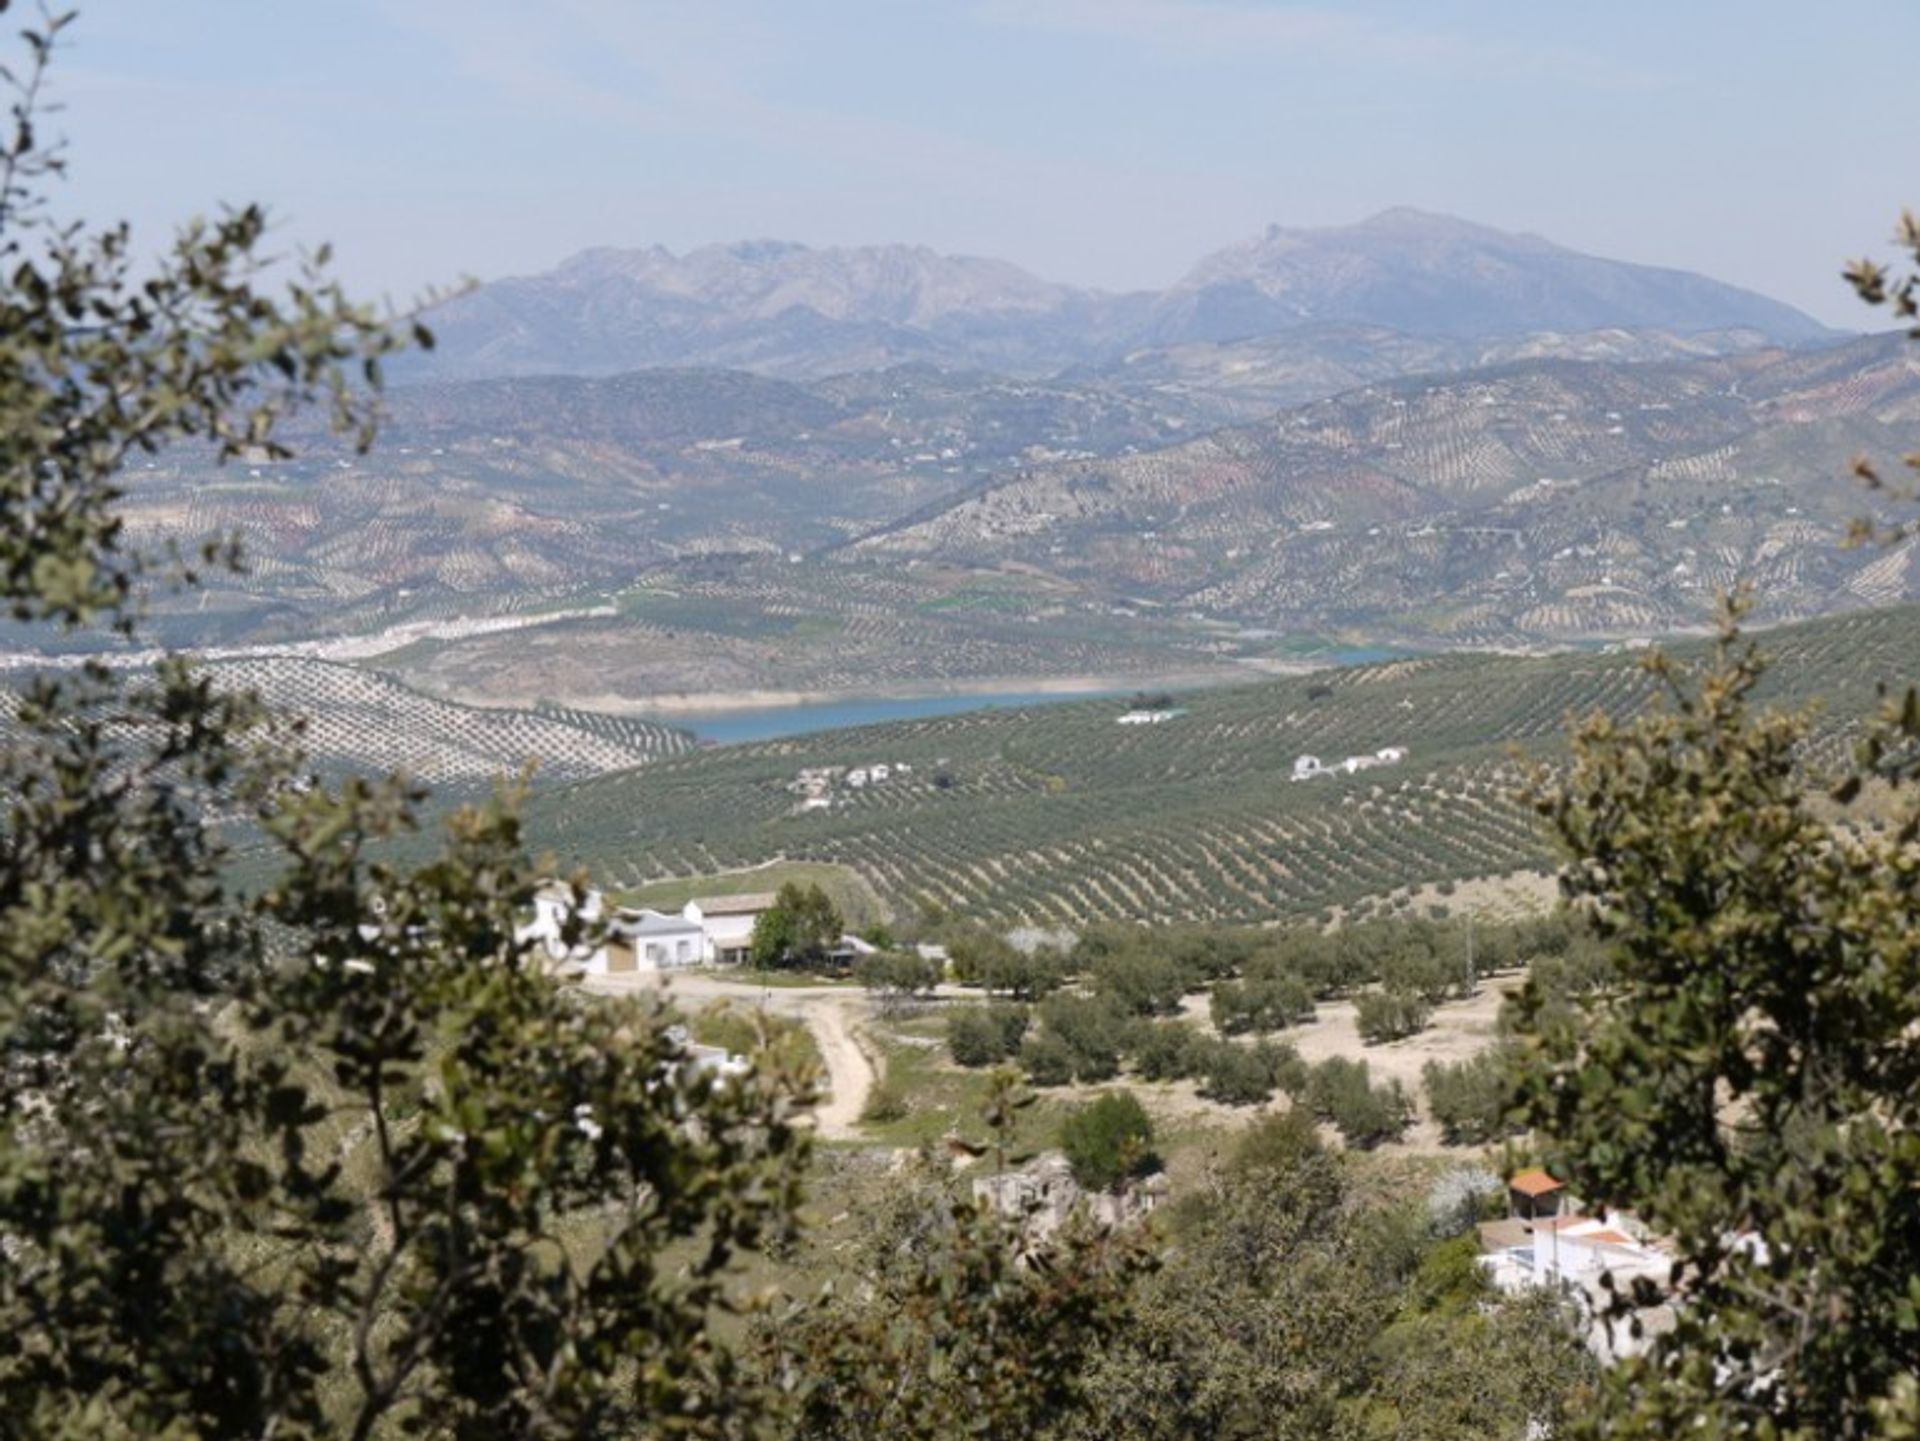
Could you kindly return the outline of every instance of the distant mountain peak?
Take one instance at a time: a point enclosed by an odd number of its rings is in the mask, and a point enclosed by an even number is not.
[[[1534,234],[1505,231],[1456,217],[1403,206],[1390,208],[1349,225],[1308,229],[1271,225],[1258,235],[1205,257],[1161,300],[1157,328],[1158,339],[1233,340],[1320,320],[1385,325],[1407,332],[1459,337],[1651,327],[1684,333],[1750,327],[1791,342],[1829,335],[1823,326],[1781,302],[1688,272],[1603,259],[1572,250]]]
[[[1686,335],[1748,328],[1791,343],[1831,333],[1791,307],[1696,275],[1586,256],[1536,236],[1503,231],[1452,216],[1401,205],[1344,226],[1293,229],[1279,224],[1205,258],[1167,292],[1115,296],[1046,281],[1004,260],[941,253],[919,243],[819,247],[770,237],[707,245],[678,254],[663,246],[585,249],[547,274],[501,281],[442,306],[434,315],[440,349],[418,368],[444,376],[544,372],[603,373],[664,365],[728,366],[792,378],[919,362],[1033,375],[1111,359],[1140,347],[1241,341],[1317,325],[1375,326],[1452,341],[1646,327]]]

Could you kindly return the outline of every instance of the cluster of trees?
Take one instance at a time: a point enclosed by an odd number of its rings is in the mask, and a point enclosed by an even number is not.
[[[1009,997],[988,1007],[958,1007],[947,1015],[947,1044],[955,1061],[971,1067],[1016,1062],[1034,1085],[1096,1084],[1113,1079],[1127,1066],[1146,1081],[1197,1080],[1204,1095],[1231,1105],[1258,1105],[1284,1091],[1334,1123],[1353,1145],[1371,1145],[1404,1132],[1413,1111],[1399,1084],[1355,1083],[1338,1062],[1312,1093],[1309,1069],[1275,1033],[1311,1019],[1320,1000],[1352,994],[1363,1039],[1378,1042],[1424,1026],[1433,1002],[1467,987],[1474,973],[1531,964],[1537,991],[1562,1013],[1608,977],[1606,950],[1566,913],[1492,924],[1424,919],[1366,921],[1337,930],[1190,926],[1157,930],[1125,925],[1093,925],[1067,953],[1043,949],[1029,956],[986,932],[961,933],[952,941],[964,975]],[[1437,1117],[1450,1144],[1475,1144],[1508,1133],[1503,1074],[1493,1061],[1427,1069]],[[1205,988],[1217,1037],[1174,1017],[1186,995]]]
[[[954,1008],[946,1017],[946,1040],[954,1061],[973,1068],[1016,1062],[1030,1083],[1043,1087],[1099,1083],[1116,1078],[1127,1061],[1141,1078],[1156,1081],[1194,1079],[1206,1097],[1234,1106],[1260,1106],[1282,1092],[1320,1118],[1332,1122],[1351,1146],[1368,1147],[1399,1136],[1412,1119],[1412,1103],[1398,1082],[1372,1083],[1365,1063],[1333,1058],[1311,1067],[1285,1042],[1262,1040],[1251,1043],[1207,1036],[1185,1021],[1130,1016],[1108,997],[1062,992],[1031,1008],[1004,1003]]]
[[[786,882],[777,891],[774,905],[756,917],[750,938],[749,951],[752,964],[758,968],[817,969],[825,965],[830,951],[838,944],[845,929],[844,919],[835,903],[817,883]]]

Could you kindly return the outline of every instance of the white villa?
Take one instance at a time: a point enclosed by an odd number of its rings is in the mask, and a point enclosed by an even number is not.
[[[1597,1216],[1581,1214],[1576,1204],[1567,1200],[1564,1186],[1539,1169],[1529,1169],[1509,1180],[1510,1216],[1505,1220],[1481,1224],[1482,1264],[1492,1285],[1508,1293],[1549,1286],[1572,1298],[1586,1323],[1588,1347],[1604,1362],[1643,1351],[1651,1337],[1673,1324],[1671,1305],[1665,1303],[1636,1313],[1643,1333],[1636,1338],[1626,1326],[1609,1326],[1604,1318],[1615,1291],[1625,1292],[1636,1278],[1650,1281],[1663,1293],[1669,1289],[1674,1257],[1654,1244],[1631,1214],[1610,1209]]]
[[[1380,766],[1397,764],[1405,760],[1409,751],[1403,746],[1386,746],[1371,754],[1350,755],[1331,765],[1326,765],[1317,756],[1302,754],[1294,761],[1290,778],[1292,782],[1312,781],[1322,777],[1342,774],[1351,775]]]
[[[577,975],[600,975],[671,969],[714,963],[738,963],[746,961],[755,920],[776,901],[772,893],[717,896],[690,900],[677,915],[646,907],[618,907],[608,919],[605,897],[597,889],[586,892],[578,917],[591,927],[605,921],[603,942],[598,947],[566,946],[561,936],[573,904],[573,890],[562,883],[543,886],[534,897],[534,920],[518,929],[518,940],[543,946],[553,968]]]

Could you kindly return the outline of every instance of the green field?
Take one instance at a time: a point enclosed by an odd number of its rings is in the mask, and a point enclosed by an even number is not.
[[[859,928],[885,918],[885,907],[865,878],[846,866],[824,862],[779,862],[742,870],[660,879],[617,890],[613,898],[619,903],[675,911],[696,897],[773,892],[787,884],[818,885],[832,899],[851,928]]]
[[[534,800],[529,820],[534,841],[593,868],[613,888],[737,870],[772,858],[847,867],[898,914],[929,903],[992,922],[1071,925],[1093,919],[1264,921],[1304,916],[1431,882],[1495,875],[1551,863],[1554,855],[1516,794],[1529,761],[1561,750],[1570,715],[1597,710],[1624,717],[1647,703],[1656,685],[1631,653],[1526,657],[1434,655],[1183,696],[1184,714],[1160,726],[1117,726],[1125,702],[1102,700],[970,713],[702,751],[551,792]],[[1920,608],[1906,607],[1781,628],[1762,637],[1775,662],[1766,687],[1777,701],[1819,704],[1829,746],[1876,704],[1875,681],[1911,676],[1920,657]],[[803,812],[789,786],[802,767],[866,766],[908,763],[884,784],[836,788],[831,810]],[[1307,753],[1328,761],[1405,746],[1407,759],[1355,775],[1292,783],[1294,757]]]

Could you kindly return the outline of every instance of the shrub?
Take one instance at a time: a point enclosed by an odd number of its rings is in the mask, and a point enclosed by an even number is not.
[[[1042,1004],[1040,1014],[1047,1030],[1061,1039],[1072,1053],[1074,1075],[1083,1082],[1110,1079],[1118,1070],[1123,1037],[1124,1019],[1109,999],[1057,993]]]
[[[1192,1073],[1203,1043],[1189,1024],[1179,1021],[1142,1022],[1133,1038],[1131,1048],[1136,1069],[1143,1078],[1154,1081],[1181,1080]]]
[[[1255,974],[1241,982],[1222,982],[1215,986],[1210,1002],[1210,1009],[1215,1025],[1224,1032],[1231,1034],[1247,1031],[1264,1034],[1311,1018],[1314,1012],[1313,996],[1306,982],[1294,974]]]
[[[1225,1041],[1218,1041],[1207,1047],[1196,1067],[1203,1075],[1202,1093],[1227,1105],[1259,1105],[1271,1098],[1275,1085],[1268,1058],[1253,1049]]]
[[[1384,989],[1418,995],[1429,1003],[1437,1003],[1464,980],[1464,951],[1456,957],[1451,953],[1456,948],[1443,941],[1435,942],[1432,926],[1412,926],[1404,946],[1386,951],[1380,956],[1377,977]]]
[[[1020,1063],[1029,1081],[1038,1086],[1059,1086],[1068,1084],[1074,1079],[1076,1058],[1073,1048],[1054,1032],[1043,1031],[1027,1038],[1020,1049]]]
[[[1333,1123],[1351,1148],[1367,1149],[1401,1135],[1412,1118],[1412,1106],[1397,1080],[1377,1087],[1371,1083],[1367,1063],[1334,1056],[1313,1069],[1305,1090],[1307,1106],[1318,1116]]]
[[[1291,1097],[1302,1095],[1307,1087],[1310,1069],[1294,1047],[1287,1043],[1262,1040],[1253,1047],[1253,1053],[1259,1060],[1273,1084]]]
[[[956,1063],[970,1067],[982,1067],[996,1064],[1008,1058],[1018,1046],[1017,1036],[1011,1049],[1006,1043],[1005,1032],[987,1006],[966,1006],[949,1011],[946,1022],[946,1036],[949,1052]]]
[[[1500,1052],[1488,1051],[1458,1063],[1428,1062],[1422,1073],[1430,1110],[1447,1144],[1484,1144],[1516,1130],[1506,1119],[1508,1092]]]
[[[1363,1041],[1372,1044],[1394,1040],[1417,1033],[1427,1025],[1433,1007],[1418,993],[1400,990],[1376,990],[1363,993],[1356,999],[1356,1026]]]
[[[905,1119],[910,1112],[910,1106],[905,1093],[893,1084],[883,1082],[872,1089],[863,1108],[861,1116],[862,1121],[869,1124],[883,1125]]]
[[[1164,954],[1136,947],[1105,955],[1093,964],[1091,974],[1092,984],[1096,994],[1110,998],[1119,1009],[1132,1015],[1160,1015],[1176,1012],[1189,986],[1189,975],[1177,962]]]
[[[1071,1166],[1076,1181],[1087,1190],[1111,1190],[1129,1178],[1159,1169],[1159,1161],[1152,1151],[1153,1127],[1143,1107],[1129,1091],[1107,1092],[1075,1112],[1062,1124],[1059,1143]]]
[[[854,977],[886,1006],[897,1005],[914,997],[931,993],[940,980],[941,968],[939,961],[926,959],[911,951],[881,950],[857,960],[854,967]]]

